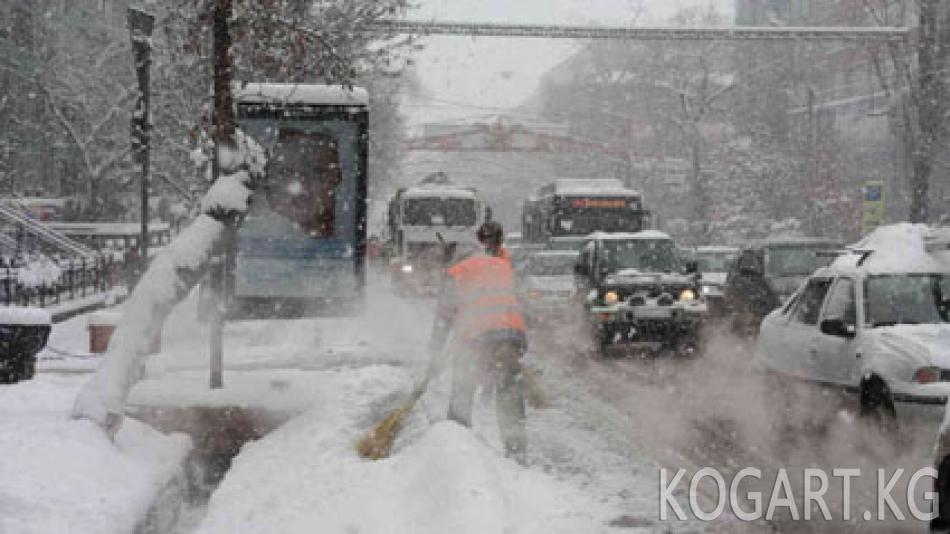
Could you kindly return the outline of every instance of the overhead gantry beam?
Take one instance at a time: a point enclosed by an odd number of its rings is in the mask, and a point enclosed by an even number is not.
[[[429,35],[579,39],[648,40],[657,41],[706,41],[710,40],[753,41],[795,40],[800,41],[906,41],[911,31],[905,27],[759,27],[749,26],[694,28],[682,27],[624,27],[516,24],[448,22],[434,22],[403,20],[380,20],[368,24],[365,28],[368,32]]]

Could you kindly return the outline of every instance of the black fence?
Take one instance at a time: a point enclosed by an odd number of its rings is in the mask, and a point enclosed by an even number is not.
[[[28,267],[0,267],[0,303],[7,306],[27,306],[42,307],[53,306],[75,300],[100,294],[119,285],[127,286],[138,272],[133,272],[132,266],[108,256],[100,256],[92,259],[75,259],[57,263],[60,273],[56,279],[38,284],[24,283],[23,271]]]

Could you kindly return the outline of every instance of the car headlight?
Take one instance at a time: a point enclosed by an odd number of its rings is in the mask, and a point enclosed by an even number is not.
[[[616,304],[619,300],[619,295],[614,291],[609,291],[604,295],[604,300],[606,304]]]
[[[701,287],[701,293],[704,295],[708,295],[714,292],[714,287],[709,285],[704,285],[702,286]]]
[[[403,265],[400,270],[404,273],[412,273],[413,271],[413,267],[414,266],[406,264],[408,265]]]
[[[686,301],[691,301],[696,299],[696,293],[691,289],[684,289],[679,296],[679,300]]]

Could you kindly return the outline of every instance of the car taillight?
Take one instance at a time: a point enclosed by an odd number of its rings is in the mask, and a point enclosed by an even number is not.
[[[914,381],[921,384],[931,383],[940,381],[940,377],[941,373],[939,368],[933,367],[924,367],[917,370],[914,375]]]

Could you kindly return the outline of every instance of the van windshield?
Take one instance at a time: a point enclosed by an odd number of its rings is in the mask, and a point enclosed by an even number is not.
[[[413,198],[405,200],[403,218],[403,224],[413,226],[474,226],[477,218],[475,203],[474,199],[468,198],[442,198],[433,197],[429,198]]]

